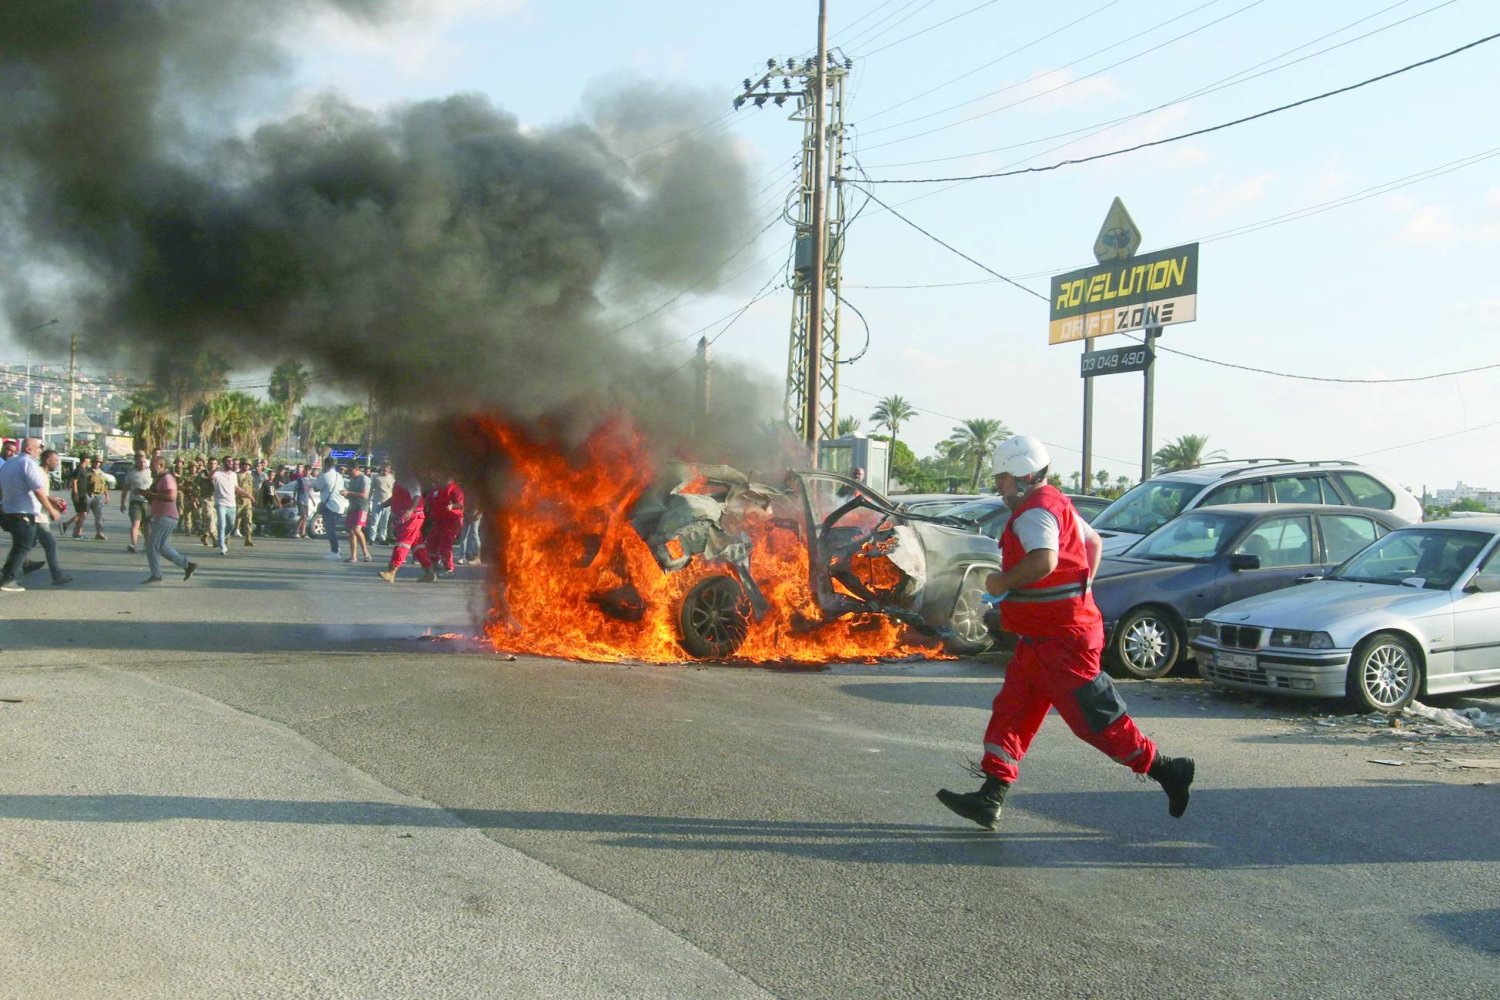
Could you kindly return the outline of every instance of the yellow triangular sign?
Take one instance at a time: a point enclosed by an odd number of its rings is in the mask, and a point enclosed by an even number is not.
[[[1141,244],[1141,235],[1120,198],[1115,197],[1094,244],[1094,255],[1099,263],[1130,258]]]

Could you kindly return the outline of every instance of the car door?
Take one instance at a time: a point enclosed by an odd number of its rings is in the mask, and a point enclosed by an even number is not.
[[[1340,564],[1385,534],[1386,528],[1372,518],[1354,513],[1319,514],[1316,519],[1322,544],[1321,564],[1325,570]]]
[[[1318,473],[1301,473],[1277,477],[1273,481],[1276,502],[1283,503],[1311,504],[1340,503],[1340,499],[1335,491],[1325,481],[1326,477]]]
[[[1303,577],[1311,576],[1321,568],[1315,561],[1311,516],[1306,514],[1272,516],[1256,521],[1235,544],[1229,555],[1256,555],[1260,560],[1259,569],[1227,570],[1220,576],[1222,592],[1219,604],[1223,604],[1290,586]]]
[[[1453,608],[1454,640],[1455,651],[1454,664],[1457,673],[1467,674],[1474,683],[1500,683],[1500,592],[1463,592],[1456,593]],[[1483,574],[1500,574],[1500,546],[1496,546],[1482,563],[1479,572]],[[1466,584],[1470,581],[1467,576],[1459,582]]]

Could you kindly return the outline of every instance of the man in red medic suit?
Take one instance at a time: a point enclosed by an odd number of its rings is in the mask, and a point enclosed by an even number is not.
[[[427,539],[427,553],[434,570],[446,574],[454,570],[453,547],[462,530],[465,499],[463,491],[453,479],[449,478],[446,483],[429,490],[424,497],[428,520]]]
[[[1102,541],[1062,493],[1046,482],[1050,460],[1042,441],[1020,434],[998,444],[993,455],[994,484],[1013,512],[1000,537],[1002,571],[987,576],[988,593],[1004,597],[1000,607],[1003,628],[1019,636],[1018,649],[1007,667],[1004,685],[994,700],[980,764],[986,780],[978,791],[961,794],[942,789],[937,796],[947,808],[987,829],[994,829],[1005,795],[1018,776],[1018,768],[1049,709],[1054,707],[1077,736],[1122,764],[1157,781],[1168,795],[1170,816],[1181,817],[1187,806],[1195,769],[1192,758],[1166,758],[1136,726],[1108,675],[1099,670],[1103,638],[1102,619],[1089,590],[1102,554]]]
[[[425,514],[422,490],[416,478],[409,474],[394,485],[391,495],[384,504],[390,508],[392,529],[396,539],[387,569],[378,574],[388,582],[394,583],[397,572],[413,549],[416,560],[423,570],[422,581],[431,582],[437,580],[430,557],[422,542]]]

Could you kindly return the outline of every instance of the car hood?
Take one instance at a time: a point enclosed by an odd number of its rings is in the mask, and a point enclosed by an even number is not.
[[[1096,583],[1129,576],[1133,580],[1160,579],[1178,575],[1187,570],[1203,564],[1198,563],[1158,561],[1117,556],[1112,557],[1106,556],[1101,562],[1095,577]]]
[[[1112,529],[1099,532],[1103,543],[1102,550],[1105,555],[1117,555],[1145,537],[1142,533],[1123,532]]]
[[[1337,581],[1317,581],[1241,600],[1216,609],[1208,617],[1213,621],[1234,624],[1242,623],[1290,629],[1326,630],[1332,623],[1372,613],[1387,613],[1410,617],[1420,616],[1448,603],[1448,592],[1439,590],[1421,590],[1410,587]]]

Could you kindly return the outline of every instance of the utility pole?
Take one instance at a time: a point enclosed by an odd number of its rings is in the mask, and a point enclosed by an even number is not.
[[[784,417],[815,457],[817,441],[835,436],[838,417],[840,298],[842,239],[845,222],[843,188],[844,84],[853,61],[827,50],[827,0],[819,0],[818,56],[800,61],[767,59],[765,71],[756,79],[747,78],[733,106],[795,103],[790,119],[804,123],[801,168],[794,231],[793,313],[789,335]]]
[[[75,441],[76,378],[76,333],[70,336],[69,389],[69,395],[67,429],[67,448],[70,454],[73,450]]]
[[[700,338],[697,347],[697,372],[698,404],[700,417],[707,418],[711,412],[711,349],[709,340],[705,336]]]

